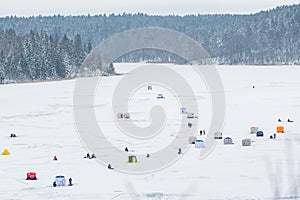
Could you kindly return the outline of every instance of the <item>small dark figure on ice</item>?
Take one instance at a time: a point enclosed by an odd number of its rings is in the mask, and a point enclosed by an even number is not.
[[[181,148],[178,149],[178,154],[181,154],[182,152]]]
[[[291,123],[293,123],[293,121],[289,119],[287,121]]]
[[[16,137],[16,134],[15,133],[11,133],[10,137]]]
[[[111,164],[108,164],[108,169],[112,169],[110,170],[114,169]]]
[[[128,152],[129,151],[127,147],[125,147],[125,152]]]
[[[278,122],[282,122],[282,121],[279,117]]]
[[[69,178],[69,186],[70,186],[74,185],[72,183],[72,178]]]

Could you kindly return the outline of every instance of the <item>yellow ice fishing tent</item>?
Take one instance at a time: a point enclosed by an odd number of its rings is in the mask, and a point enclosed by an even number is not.
[[[130,155],[132,156],[128,156],[127,162],[130,163],[137,163],[137,159],[136,156]]]
[[[10,155],[10,152],[6,149],[4,149],[2,153],[2,155]]]

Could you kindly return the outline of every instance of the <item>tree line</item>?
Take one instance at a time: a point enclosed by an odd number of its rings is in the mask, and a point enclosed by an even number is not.
[[[141,13],[133,14],[123,14],[75,16],[63,16],[59,15],[51,16],[17,17],[11,16],[0,18],[0,81],[31,80],[73,77],[86,56],[93,48],[102,41],[120,32],[131,29],[145,27],[160,27],[175,30],[186,34],[201,43],[215,61],[220,64],[233,65],[237,64],[246,65],[283,64],[300,64],[300,4],[291,6],[283,6],[270,10],[248,15],[194,15],[178,16],[174,15],[164,16],[152,16]],[[167,62],[185,62],[175,55],[157,50],[140,50],[125,55],[116,61],[131,62],[144,61]]]

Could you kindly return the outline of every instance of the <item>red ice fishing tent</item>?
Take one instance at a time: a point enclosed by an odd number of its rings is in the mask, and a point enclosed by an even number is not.
[[[37,179],[36,174],[35,172],[28,172],[27,175],[27,180],[36,180]]]

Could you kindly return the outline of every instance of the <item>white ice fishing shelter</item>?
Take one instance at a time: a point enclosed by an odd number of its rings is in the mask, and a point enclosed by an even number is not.
[[[259,129],[259,127],[250,127],[250,133],[252,134],[256,134]]]
[[[117,113],[117,117],[118,119],[122,119],[123,117],[123,113]]]
[[[187,109],[185,108],[180,108],[180,113],[182,114],[186,114],[187,113]]]
[[[65,186],[66,184],[66,180],[64,176],[60,175],[58,176],[56,176],[55,179],[56,186]]]
[[[194,116],[195,118],[194,113],[187,113],[187,118],[194,118]]]
[[[214,135],[214,139],[222,139],[222,132],[215,132]]]
[[[245,139],[243,139],[242,142],[242,146],[251,146],[251,139],[247,138]]]
[[[202,140],[195,140],[195,148],[204,148],[204,141]]]
[[[130,117],[130,113],[124,113],[124,117],[125,119],[129,119]]]

